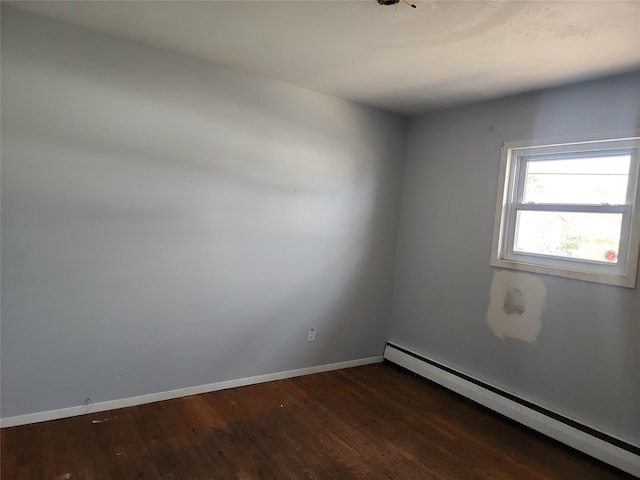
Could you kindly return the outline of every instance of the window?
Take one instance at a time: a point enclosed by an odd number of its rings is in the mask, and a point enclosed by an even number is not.
[[[491,264],[495,266],[635,288],[640,234],[640,203],[638,199],[638,177],[640,137],[541,145],[534,142],[506,143],[502,150],[501,180],[497,204]]]

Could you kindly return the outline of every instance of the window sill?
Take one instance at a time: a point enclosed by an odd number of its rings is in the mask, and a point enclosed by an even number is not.
[[[589,282],[631,288],[636,288],[636,271],[629,272],[625,275],[621,275],[598,273],[567,269],[566,267],[560,268],[511,260],[494,258],[490,263],[491,266],[520,271],[532,273],[548,275]]]

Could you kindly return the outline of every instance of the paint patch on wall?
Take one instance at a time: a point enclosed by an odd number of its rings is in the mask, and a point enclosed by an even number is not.
[[[541,321],[541,315],[546,301],[546,288],[542,280],[538,277],[533,275],[509,271],[495,271],[490,292],[490,302],[487,314],[487,321],[494,334],[500,338],[511,337],[531,343],[535,342],[542,326]]]

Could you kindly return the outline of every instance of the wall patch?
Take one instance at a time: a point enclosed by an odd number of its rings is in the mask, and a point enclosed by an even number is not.
[[[546,288],[542,280],[538,277],[533,275],[508,271],[495,271],[490,292],[490,302],[487,314],[487,321],[494,334],[500,338],[511,337],[531,343],[535,342],[542,325],[540,320],[546,297]]]

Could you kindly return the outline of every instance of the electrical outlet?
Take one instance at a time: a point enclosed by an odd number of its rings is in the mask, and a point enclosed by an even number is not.
[[[316,328],[309,328],[308,333],[308,341],[311,342],[315,341]]]

